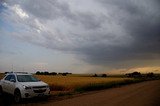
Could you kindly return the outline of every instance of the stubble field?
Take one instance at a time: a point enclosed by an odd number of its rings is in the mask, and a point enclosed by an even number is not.
[[[131,81],[134,79],[130,78],[122,78],[108,77],[102,78],[104,77],[90,77],[74,76],[51,76],[47,75],[49,76],[43,75],[36,75],[37,78],[49,84],[49,85],[51,89],[51,91],[74,91],[81,88],[83,89],[83,88],[91,86],[96,86],[109,84],[114,83],[120,83],[131,80]]]

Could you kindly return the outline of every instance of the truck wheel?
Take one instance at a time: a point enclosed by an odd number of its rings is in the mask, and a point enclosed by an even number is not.
[[[21,94],[19,90],[15,90],[14,97],[15,102],[18,103],[21,101]]]
[[[3,90],[1,86],[0,87],[0,96],[4,95],[3,94]]]

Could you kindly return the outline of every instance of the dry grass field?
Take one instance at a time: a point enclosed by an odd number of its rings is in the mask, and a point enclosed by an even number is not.
[[[4,74],[2,73],[0,73],[0,78],[1,80],[4,76]]]
[[[52,76],[40,75],[36,75],[37,78],[49,84],[51,89],[51,90],[58,91],[72,91],[79,87],[82,87],[93,84],[100,84],[114,82],[121,82],[127,80],[133,80],[130,78],[112,78],[108,77],[104,78],[98,77],[88,77],[72,76]]]

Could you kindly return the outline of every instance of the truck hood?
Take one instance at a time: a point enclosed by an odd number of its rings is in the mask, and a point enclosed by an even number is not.
[[[21,84],[29,87],[40,86],[47,86],[49,85],[41,81],[38,82],[21,82]]]

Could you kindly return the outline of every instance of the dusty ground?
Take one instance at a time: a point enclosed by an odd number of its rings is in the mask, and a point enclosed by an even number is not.
[[[63,99],[55,99],[51,98],[47,101],[43,100],[36,100],[33,102],[28,102],[17,105],[20,106],[60,106],[160,106],[160,80],[156,81],[151,81],[134,84],[121,87],[117,88],[114,88],[106,90],[98,91],[83,94],[81,95],[71,97],[73,98]]]

